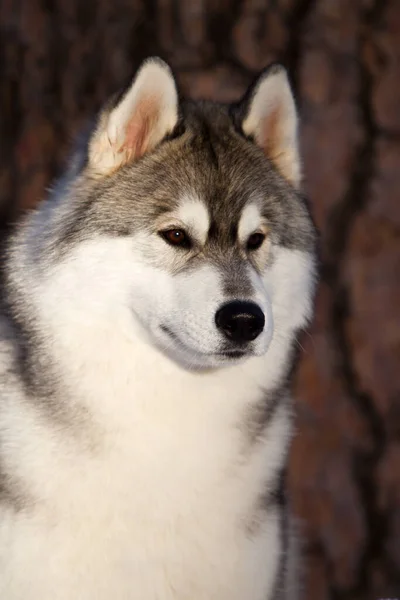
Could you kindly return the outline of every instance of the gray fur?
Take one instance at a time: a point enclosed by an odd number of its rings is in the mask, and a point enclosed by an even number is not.
[[[261,397],[259,402],[253,406],[246,418],[244,428],[250,449],[260,440],[267,430],[276,413],[277,409],[289,404],[289,395],[286,387],[282,385],[272,392],[262,392]]]

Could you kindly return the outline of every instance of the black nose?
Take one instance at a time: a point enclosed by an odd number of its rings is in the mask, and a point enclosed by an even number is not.
[[[243,343],[252,341],[262,332],[265,322],[264,314],[258,305],[252,302],[240,301],[233,301],[226,304],[219,309],[216,314],[215,319],[218,329],[224,332],[225,336],[236,343]]]

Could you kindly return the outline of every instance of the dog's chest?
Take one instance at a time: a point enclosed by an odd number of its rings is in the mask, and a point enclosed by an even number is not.
[[[276,561],[279,518],[275,508],[265,512],[259,501],[276,481],[275,476],[284,458],[288,432],[288,418],[284,407],[278,408],[259,438],[254,440],[249,426],[254,390],[248,387],[248,399],[224,384],[225,398],[217,384],[215,396],[193,390],[183,398],[174,398],[176,391],[171,384],[168,395],[147,384],[152,400],[137,397],[123,419],[108,413],[104,436],[95,451],[78,455],[73,452],[46,457],[42,475],[53,480],[46,483],[47,496],[40,519],[24,532],[27,569],[38,568],[41,560],[46,560],[62,600],[69,598],[108,600],[112,596],[129,600],[183,600],[189,598],[216,600],[264,600],[266,592],[273,584]],[[34,598],[48,599],[46,585],[53,585],[50,580],[38,584],[40,589]],[[27,531],[32,533],[32,554],[29,558]],[[262,394],[258,393],[254,405],[262,401]],[[160,394],[160,402],[155,402],[156,394]]]
[[[146,443],[144,434],[135,454],[142,459],[131,465],[124,463],[117,452],[107,460],[91,466],[91,474],[85,482],[78,483],[71,499],[64,498],[61,507],[66,517],[65,524],[71,544],[71,572],[84,566],[73,563],[78,556],[85,556],[87,571],[97,584],[104,577],[104,587],[114,591],[120,588],[121,597],[136,599],[170,598],[176,600],[191,597],[223,600],[244,599],[263,600],[268,584],[268,560],[274,566],[273,548],[279,517],[275,512],[261,514],[260,500],[274,474],[275,465],[270,465],[261,447],[248,456],[235,437],[215,440],[212,435],[190,436],[183,431],[175,431],[176,443],[159,445],[158,452],[151,435]],[[252,524],[258,520],[259,524],[254,531]],[[132,590],[133,586],[141,591],[139,595]]]

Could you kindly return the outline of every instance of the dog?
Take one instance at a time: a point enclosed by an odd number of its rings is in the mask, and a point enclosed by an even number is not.
[[[23,218],[9,238],[3,258],[3,299],[0,351],[0,598],[13,600],[294,600],[300,588],[296,567],[296,540],[285,492],[284,475],[293,428],[290,382],[299,332],[306,327],[312,315],[316,273],[314,226],[302,194],[297,110],[285,68],[275,64],[263,71],[240,101],[230,105],[181,99],[170,67],[156,57],[143,62],[130,86],[104,106],[73,154],[66,171],[38,208]]]

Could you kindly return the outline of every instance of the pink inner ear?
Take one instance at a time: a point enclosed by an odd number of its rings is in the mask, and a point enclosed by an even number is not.
[[[283,151],[280,130],[280,122],[283,116],[281,107],[279,105],[273,110],[263,119],[259,141],[259,143],[268,157],[272,160],[282,154]]]
[[[150,149],[149,145],[152,128],[156,126],[159,114],[159,101],[155,96],[143,98],[135,108],[134,112],[126,128],[125,140],[118,152],[125,152],[127,156],[127,161],[141,157]]]

